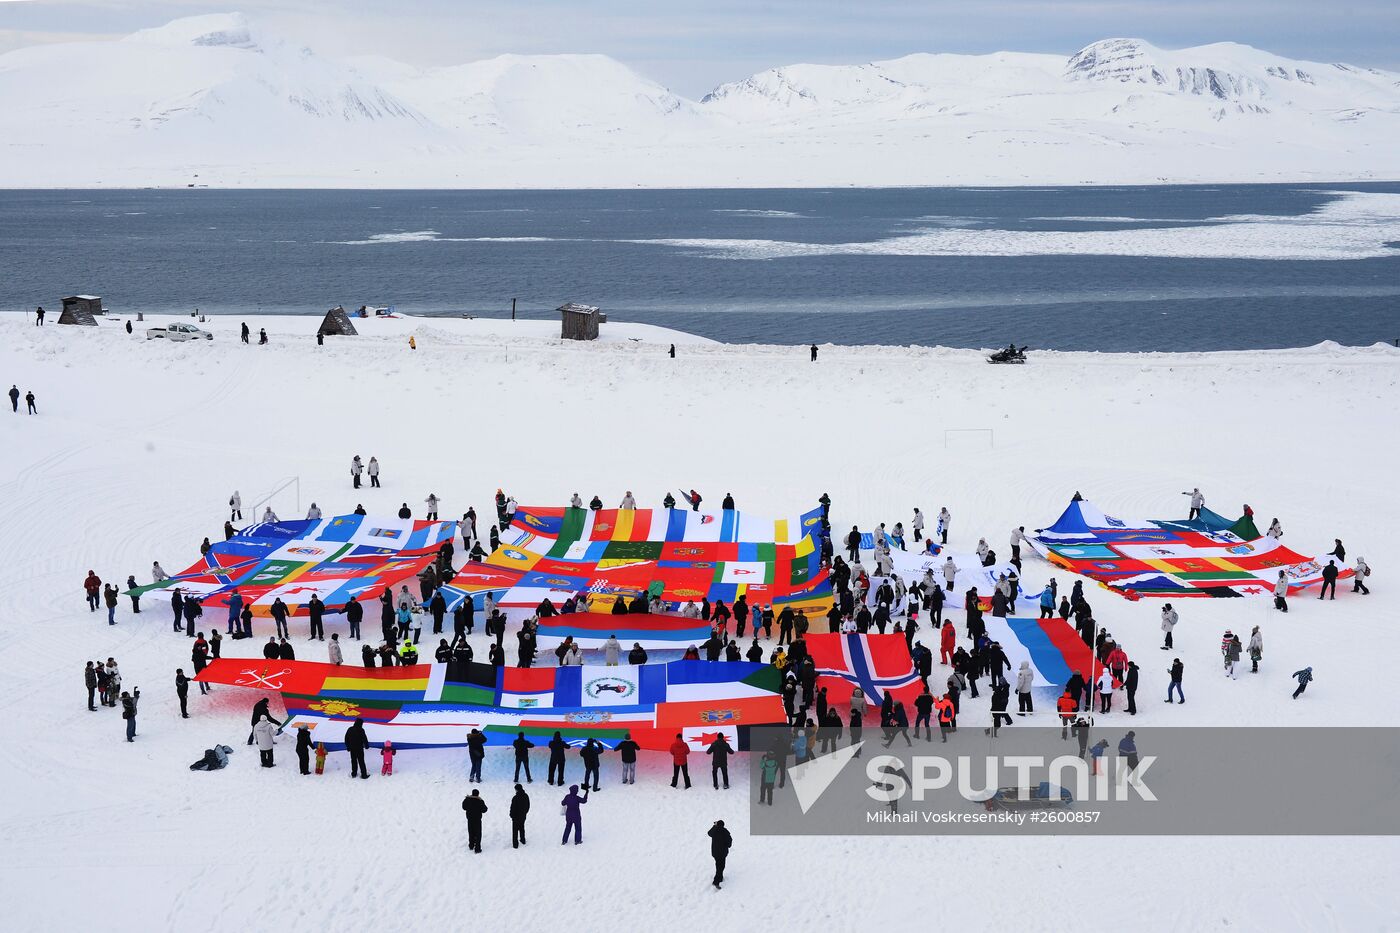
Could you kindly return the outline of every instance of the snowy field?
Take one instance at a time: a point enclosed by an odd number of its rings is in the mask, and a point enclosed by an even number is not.
[[[1392,879],[1400,844],[1385,838],[749,838],[744,755],[730,792],[715,792],[697,761],[693,791],[670,789],[668,756],[646,754],[635,786],[621,787],[617,762],[604,757],[604,786],[584,811],[585,846],[559,847],[562,819],[537,757],[528,847],[509,849],[509,754],[487,755],[485,854],[468,854],[460,802],[468,786],[463,751],[404,752],[392,777],[350,782],[346,757],[333,755],[325,777],[300,777],[288,735],[270,772],[243,743],[254,693],[228,688],[190,697],[192,719],[179,719],[172,676],[189,662],[189,640],[171,634],[166,603],[134,617],[123,598],[114,628],[84,606],[82,579],[90,568],[108,582],[192,564],[203,536],[217,538],[234,488],[249,506],[289,477],[299,477],[300,509],[392,511],[437,492],[445,518],[489,510],[498,485],[528,504],[564,504],[573,492],[614,502],[629,488],[648,506],[681,484],[766,514],[799,512],[828,491],[835,530],[952,510],[951,546],[969,551],[980,535],[1002,550],[1011,527],[1052,523],[1076,489],[1110,512],[1170,517],[1187,511],[1179,491],[1200,485],[1211,508],[1233,517],[1247,501],[1263,524],[1277,515],[1293,549],[1321,554],[1337,536],[1373,566],[1372,597],[1296,598],[1286,618],[1263,600],[1180,600],[1175,653],[1185,661],[1187,706],[1167,706],[1157,601],[1126,602],[1086,584],[1097,615],[1143,668],[1137,725],[1395,725],[1394,660],[1400,651],[1395,463],[1400,351],[1387,347],[1177,355],[1034,354],[1026,367],[988,367],[975,351],[827,346],[813,365],[804,347],[724,346],[638,325],[604,324],[605,342],[562,345],[553,324],[442,320],[367,321],[361,337],[313,341],[318,318],[246,318],[271,334],[268,347],[240,345],[235,317],[211,321],[212,343],[170,344],[124,333],[117,319],[95,328],[40,329],[26,315],[0,318],[0,380],[36,394],[39,414],[0,417],[0,606],[4,627],[6,748],[0,900],[5,930],[624,929],[647,923],[669,929],[1063,929],[1124,924],[1135,930],[1397,930],[1400,904]],[[137,742],[126,744],[118,711],[85,709],[83,663],[112,656],[142,698]],[[1261,674],[1220,675],[1219,635],[1258,624],[1266,637]],[[736,831],[724,891],[712,890],[706,828],[721,817]],[[353,454],[380,458],[384,489],[352,491],[347,466]],[[236,748],[229,769],[199,774],[186,766],[216,741]],[[966,742],[988,721],[986,699],[963,703]],[[225,643],[225,656],[258,653],[271,623],[259,619],[253,641]],[[1290,672],[1311,664],[1318,680],[1294,702]],[[298,517],[295,485],[272,500],[282,517]],[[1298,804],[1345,788],[1298,787]],[[295,639],[300,658],[323,660],[320,648]],[[1028,558],[1027,579],[1044,579],[1048,565]]]

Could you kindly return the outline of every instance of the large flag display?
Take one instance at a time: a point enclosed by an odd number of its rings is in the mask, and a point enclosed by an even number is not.
[[[855,688],[860,686],[869,704],[878,707],[887,692],[892,694],[895,700],[904,703],[911,718],[913,700],[923,691],[903,634],[808,634],[804,639],[817,671],[817,686],[827,688],[829,704],[848,704]]]
[[[217,602],[235,588],[256,615],[266,616],[277,597],[296,615],[316,594],[332,613],[341,610],[351,597],[378,591],[416,576],[434,559],[442,543],[452,538],[455,523],[416,521],[405,519],[349,515],[313,520],[253,524],[226,541],[218,542],[194,565],[164,581],[130,591],[138,595],[152,590],[178,588],[186,598],[193,597],[206,604]]]
[[[1091,649],[1065,620],[1056,617],[1045,619],[989,616],[984,617],[988,638],[1000,644],[1010,663],[1009,679],[1014,679],[1022,661],[1030,661],[1034,686],[1062,688],[1076,670],[1089,681],[1095,680],[1101,671]]]
[[[645,749],[667,750],[677,733],[700,749],[723,733],[736,750],[747,746],[747,726],[785,722],[779,671],[770,665],[747,662],[676,661],[662,664],[541,668],[509,668],[477,663],[451,663],[368,669],[311,662],[250,659],[215,659],[196,677],[201,681],[280,692],[291,719],[288,729],[307,722],[315,740],[333,748],[343,747],[344,730],[357,718],[363,719],[371,741],[392,740],[397,747],[462,746],[471,728],[480,729],[493,745],[509,745],[520,731],[540,745],[558,731],[572,744],[579,745],[591,736],[611,748],[627,733]]]
[[[1270,594],[1281,570],[1292,589],[1321,583],[1324,560],[1303,556],[1287,548],[1276,538],[1260,537],[1248,517],[1232,522],[1207,509],[1195,520],[1159,520],[1125,519],[1105,514],[1086,500],[1073,501],[1052,526],[1039,530],[1027,541],[1050,562],[1095,580],[1107,588],[1132,599],[1148,596],[1177,597],[1199,596],[1232,597]],[[1339,566],[1339,577],[1351,576],[1352,570]]]
[[[759,603],[820,614],[831,606],[831,587],[811,531],[820,526],[820,509],[789,519],[755,519],[731,510],[715,514],[677,510],[588,510],[569,508],[521,507],[501,546],[483,562],[466,564],[444,590],[450,609],[469,597],[480,607],[489,592],[499,606],[532,609],[548,598],[557,605],[577,594],[587,594],[591,609],[606,609],[617,599],[629,599],[646,591],[671,608],[705,599],[730,603],[743,594],[751,606]]]
[[[539,619],[536,632],[539,648],[555,648],[567,638],[571,638],[583,648],[601,648],[611,635],[617,638],[624,653],[635,643],[646,649],[672,649],[701,644],[710,637],[711,624],[703,620],[674,616],[633,613],[619,615],[599,613],[572,613]]]

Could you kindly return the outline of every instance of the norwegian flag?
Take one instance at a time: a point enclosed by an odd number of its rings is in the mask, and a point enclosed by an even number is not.
[[[923,689],[902,634],[808,634],[805,639],[808,651],[818,670],[817,687],[827,687],[829,703],[848,704],[854,687],[860,686],[869,704],[878,707],[887,691],[898,701],[910,705]]]

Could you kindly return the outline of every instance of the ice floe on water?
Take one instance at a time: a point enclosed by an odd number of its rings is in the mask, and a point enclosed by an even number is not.
[[[1393,244],[1400,239],[1400,193],[1336,192],[1336,199],[1309,213],[1296,215],[1227,215],[1180,225],[1112,230],[1021,230],[951,227],[944,225],[915,228],[908,233],[866,242],[823,243],[761,239],[713,238],[678,238],[625,241],[687,249],[712,258],[762,260],[807,256],[856,255],[921,256],[972,256],[1090,255],[1271,260],[1350,260],[1390,257],[1400,252]]]
[[[464,237],[445,237],[437,231],[431,230],[398,232],[374,234],[365,239],[341,241],[332,241],[337,245],[380,245],[402,243],[441,242],[494,242],[503,243],[548,242],[558,238],[525,236],[517,237],[502,236]]]

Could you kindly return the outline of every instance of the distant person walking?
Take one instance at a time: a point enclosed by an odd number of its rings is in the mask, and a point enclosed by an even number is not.
[[[36,318],[35,322],[36,326],[43,326],[45,318],[45,311],[40,305],[36,310]]]
[[[530,799],[520,783],[515,783],[515,793],[511,800],[509,811],[512,830],[512,847],[517,848],[521,845],[526,844],[525,831],[525,826],[530,806]]]
[[[250,341],[250,329],[246,322],[241,322],[241,340],[244,344],[248,344]]]
[[[12,385],[11,391],[7,392],[12,403],[12,409],[14,413],[18,413],[18,402],[20,397],[20,393],[16,385]]]
[[[1298,680],[1298,686],[1291,697],[1295,699],[1305,692],[1306,688],[1313,678],[1313,670],[1310,666],[1295,672],[1292,676]]]
[[[712,882],[713,887],[719,890],[724,879],[724,870],[729,852],[732,847],[732,836],[726,828],[723,820],[716,820],[707,834],[711,840],[711,854],[715,864],[715,871]]]
[[[814,344],[810,346],[810,357],[811,361],[816,362],[818,355],[818,347]]]
[[[27,413],[31,415],[37,413],[36,403],[36,398],[32,390],[31,390],[26,393],[25,398],[27,405]]]

